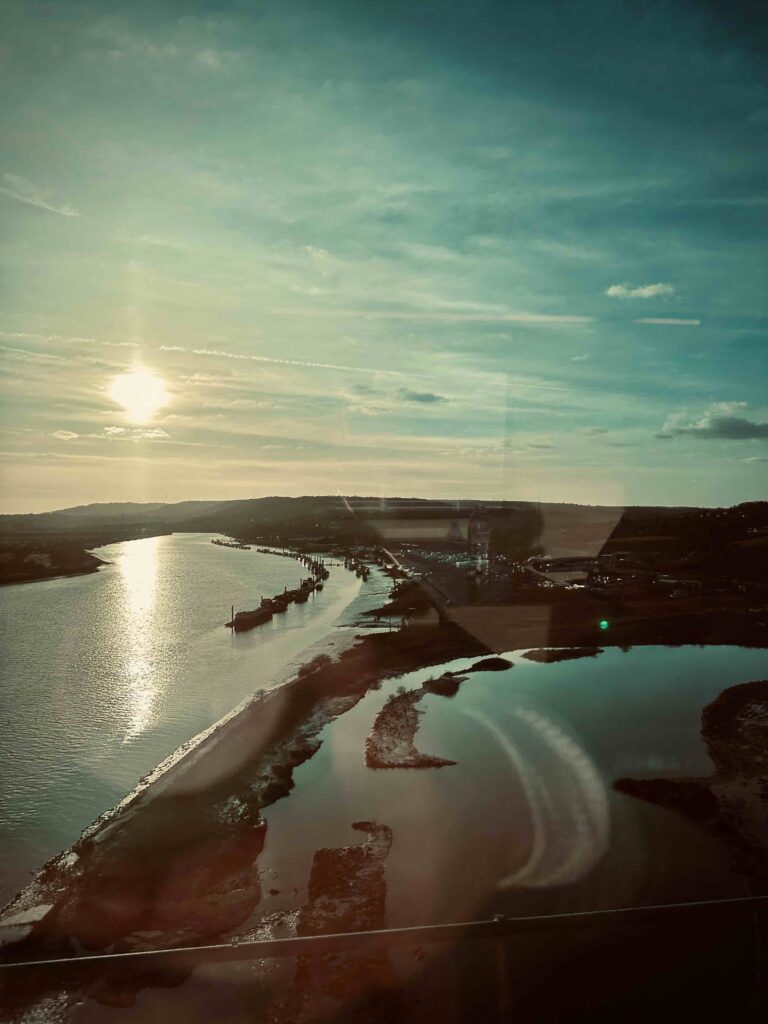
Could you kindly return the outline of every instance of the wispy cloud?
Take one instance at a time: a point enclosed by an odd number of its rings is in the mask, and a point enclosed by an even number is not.
[[[48,353],[44,353],[10,346],[0,345],[0,351],[6,353],[8,357],[23,360],[40,361],[50,363],[63,363],[67,361],[62,358]]]
[[[697,327],[701,325],[701,321],[697,319],[671,318],[638,318],[633,320],[634,323],[639,324],[666,326],[693,326]]]
[[[317,318],[361,318],[371,320],[399,320],[429,322],[476,322],[542,324],[555,325],[584,324],[593,322],[592,316],[572,315],[555,315],[523,312],[519,313],[461,313],[399,310],[395,311],[343,309],[322,309],[288,308],[279,307],[271,309],[271,313],[278,315]]]
[[[221,70],[223,65],[222,54],[217,51],[210,48],[207,48],[200,51],[196,57],[199,63],[213,70]]]
[[[152,235],[150,234],[145,234],[138,237],[138,241],[156,247],[180,250],[187,248],[185,244],[176,240]]]
[[[0,193],[16,201],[40,208],[66,217],[80,217],[80,212],[70,205],[55,204],[49,201],[48,193],[37,186],[22,176],[4,172],[2,180],[7,184],[0,185]]]
[[[612,298],[625,299],[648,299],[674,295],[676,290],[672,284],[662,282],[635,286],[626,283],[610,285],[605,291],[605,295]]]
[[[71,430],[61,429],[53,432],[52,436],[63,441],[70,441],[82,438],[106,440],[170,440],[170,435],[161,428],[131,428],[119,426],[106,426],[101,433],[80,434]]]
[[[359,373],[368,373],[403,376],[400,371],[349,366],[329,363],[287,359],[257,355],[243,354],[224,350],[212,349],[187,349],[183,346],[160,346],[159,351],[176,352],[189,352],[196,355],[240,361],[246,361],[313,369],[318,369]]]

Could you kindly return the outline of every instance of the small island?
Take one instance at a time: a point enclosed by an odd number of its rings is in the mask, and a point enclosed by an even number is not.
[[[523,657],[528,660],[545,664],[590,657],[595,657],[603,652],[602,648],[596,647],[572,647],[564,648],[534,649],[524,652]]]
[[[365,758],[368,767],[377,769],[392,768],[424,768],[449,766],[458,763],[449,759],[423,754],[415,748],[414,739],[422,712],[416,707],[425,695],[425,690],[406,691],[399,687],[397,692],[390,696],[376,718],[371,732],[366,741]]]

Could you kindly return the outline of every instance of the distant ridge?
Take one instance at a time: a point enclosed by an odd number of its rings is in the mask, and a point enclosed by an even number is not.
[[[260,536],[332,537],[372,541],[383,521],[465,518],[476,508],[482,507],[492,519],[504,518],[519,512],[521,519],[546,521],[552,526],[604,523],[609,533],[618,521],[641,523],[682,520],[694,515],[716,516],[717,510],[690,507],[638,506],[594,506],[565,503],[517,501],[444,500],[409,497],[382,498],[375,496],[306,495],[297,497],[279,496],[222,500],[188,500],[174,503],[152,502],[114,502],[89,504],[40,513],[0,515],[0,535],[8,538],[41,535],[53,537],[79,536],[87,547],[116,540],[173,532],[218,532],[255,539]],[[764,502],[739,505],[743,509],[767,507]]]
[[[64,533],[88,531],[112,525],[143,524],[163,524],[172,529],[188,531],[218,529],[240,529],[260,523],[331,517],[372,517],[434,514],[440,516],[468,512],[479,506],[492,511],[536,509],[564,512],[571,510],[577,515],[588,511],[623,512],[638,518],[679,515],[698,510],[690,506],[591,506],[566,502],[484,501],[477,499],[429,499],[413,497],[397,497],[320,495],[295,497],[281,496],[219,500],[187,500],[175,503],[155,502],[116,502],[94,503],[38,513],[0,514],[0,533],[55,531]]]
[[[495,553],[517,561],[543,552],[556,556],[595,554],[602,551],[632,551],[643,560],[650,551],[663,551],[668,563],[673,552],[684,570],[696,564],[713,572],[753,579],[764,577],[768,555],[768,502],[747,502],[729,509],[705,509],[688,507],[592,506],[563,503],[451,501],[413,498],[343,497],[338,494],[169,503],[118,502],[78,506],[44,513],[0,516],[0,583],[94,570],[92,551],[108,544],[174,533],[221,533],[249,542],[296,545],[306,550],[368,546],[430,546],[445,550],[465,550],[471,529],[469,520],[476,508],[482,507]]]

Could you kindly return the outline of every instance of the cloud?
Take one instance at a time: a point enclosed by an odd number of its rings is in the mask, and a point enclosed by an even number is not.
[[[371,417],[383,415],[390,411],[385,405],[377,404],[372,404],[352,403],[347,406],[347,411]]]
[[[300,451],[311,449],[313,445],[278,443],[271,443],[259,446],[261,451],[279,450]]]
[[[170,440],[170,435],[161,428],[131,428],[120,426],[108,426],[100,433],[79,434],[73,431],[61,429],[54,432],[52,436],[60,440],[67,441],[83,438],[89,439],[128,440]]]
[[[183,346],[176,345],[172,346],[160,345],[159,351],[188,353],[213,358],[246,361],[293,367],[393,376],[403,376],[402,371],[359,366],[355,367],[328,363],[237,353],[223,350],[199,348],[189,349]]]
[[[698,319],[666,318],[638,318],[633,320],[633,323],[640,324],[668,326],[700,326],[702,322]]]
[[[396,412],[399,404],[406,403],[427,406],[440,404],[449,401],[446,397],[433,392],[423,392],[404,387],[391,391],[358,384],[349,384],[341,394],[348,402],[346,410],[368,416],[379,416]]]
[[[741,458],[740,462],[749,464],[754,463],[768,463],[768,457],[754,456],[749,456],[751,457]]]
[[[144,441],[167,440],[171,435],[160,427],[150,427],[146,428],[138,427],[134,427],[130,430],[126,427],[104,427],[104,433],[109,436],[134,441]]]
[[[748,407],[746,402],[721,402],[713,405],[696,420],[688,421],[686,413],[675,413],[670,416],[656,436],[666,439],[685,435],[707,439],[736,440],[768,439],[768,423],[760,423],[752,421],[735,413]]]
[[[579,362],[588,361],[592,356],[588,353],[583,354],[575,355],[571,357],[571,361],[575,362]]]
[[[580,325],[594,322],[592,317],[579,315],[554,315],[522,312],[518,313],[464,313],[397,310],[393,311],[349,309],[313,309],[274,307],[269,311],[276,315],[307,317],[360,318],[368,320],[410,320],[419,322],[470,322],[521,323],[557,325]]]
[[[222,56],[218,51],[208,48],[199,51],[197,57],[198,62],[211,69],[219,71],[222,67]]]
[[[649,299],[661,296],[669,296],[675,294],[675,288],[669,283],[658,283],[635,286],[624,284],[615,284],[608,287],[604,293],[609,297],[623,299]]]
[[[309,245],[302,246],[302,251],[315,260],[322,261],[327,260],[331,258],[331,253],[326,249]]]
[[[8,184],[0,185],[0,193],[1,193],[16,201],[24,203],[67,217],[80,217],[79,211],[68,205],[55,205],[47,200],[47,193],[23,177],[15,174],[5,173],[2,179]]]
[[[185,244],[176,240],[147,234],[139,236],[138,241],[152,246],[173,249],[187,249]]]
[[[8,346],[0,345],[0,351],[7,353],[9,357],[26,361],[38,361],[58,363],[65,363],[66,359],[50,354]]]
[[[179,378],[187,384],[196,387],[200,386],[205,387],[228,384],[232,378],[219,375],[196,372],[188,375],[181,374]],[[166,351],[171,350],[168,347]]]
[[[399,397],[404,401],[425,404],[430,404],[441,403],[447,401],[446,397],[430,392],[417,392],[407,388],[401,388],[398,392]]]

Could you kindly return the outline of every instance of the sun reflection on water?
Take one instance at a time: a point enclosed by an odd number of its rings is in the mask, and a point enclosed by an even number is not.
[[[141,616],[151,611],[155,600],[158,548],[161,537],[153,537],[124,546],[125,552],[120,562],[121,579],[124,586],[128,610],[134,617]]]
[[[162,538],[154,537],[127,545],[119,564],[121,584],[124,592],[126,649],[123,683],[126,723],[122,744],[130,743],[152,725],[156,718],[156,707],[158,692],[155,661],[153,657],[153,634],[156,627],[154,620],[156,600],[158,551]]]

